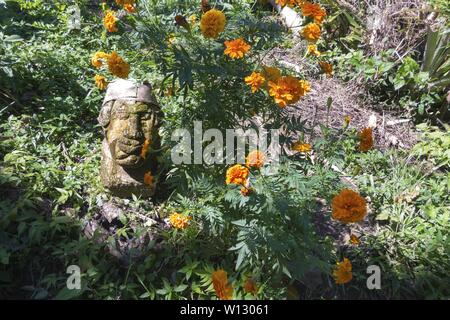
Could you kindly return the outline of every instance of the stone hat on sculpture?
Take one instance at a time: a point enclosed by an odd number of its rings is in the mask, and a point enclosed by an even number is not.
[[[162,114],[152,91],[151,85],[147,83],[141,84],[131,80],[119,79],[111,82],[108,86],[98,120],[104,130],[105,137],[102,144],[101,179],[104,186],[113,194],[120,197],[129,197],[133,194],[137,196],[146,197],[152,196],[155,192],[156,186],[155,176],[157,168],[157,152],[160,148],[160,139],[158,133]]]

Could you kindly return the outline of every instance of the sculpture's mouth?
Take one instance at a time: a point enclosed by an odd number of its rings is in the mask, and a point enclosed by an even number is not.
[[[128,167],[133,168],[138,167],[142,165],[144,160],[140,154],[142,147],[142,142],[134,140],[124,138],[118,140],[116,146],[116,154],[115,159],[118,164],[124,167]]]
[[[143,162],[143,159],[138,155],[133,155],[135,154],[129,155],[124,154],[124,155],[120,156],[122,157],[116,156],[116,162],[120,165],[124,167],[135,168],[141,166]]]

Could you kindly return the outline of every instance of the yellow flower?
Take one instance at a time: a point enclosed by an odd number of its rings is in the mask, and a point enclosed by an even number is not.
[[[95,75],[94,79],[95,81],[96,86],[101,90],[104,90],[106,88],[108,84],[105,77],[100,75]]]
[[[336,284],[344,284],[349,282],[352,278],[352,265],[350,261],[346,257],[342,262],[338,262],[336,268],[333,273],[333,276],[335,279]]]
[[[188,19],[190,24],[193,25],[197,22],[197,16],[194,14],[190,16],[189,17]]]
[[[304,27],[302,31],[302,34],[304,38],[310,42],[315,42],[320,38],[321,34],[321,30],[319,25],[315,23],[310,23]]]
[[[151,144],[151,141],[149,139],[145,139],[144,143],[143,143],[140,155],[143,159],[147,159],[146,158],[150,144]]]
[[[98,52],[96,52],[91,59],[91,63],[94,67],[99,68],[102,66],[104,61],[108,59],[109,55],[104,52],[100,51]]]
[[[373,142],[373,137],[372,128],[368,127],[369,128],[364,128],[359,134],[359,138],[360,142],[359,146],[359,150],[364,152],[370,150],[373,146],[374,140]]]
[[[352,234],[350,236],[350,243],[355,245],[359,245],[360,244],[360,240],[356,235]]]
[[[118,30],[116,23],[118,19],[116,18],[115,13],[114,11],[108,10],[103,20],[103,23],[106,29],[110,32],[117,32]]]
[[[351,119],[352,118],[348,115],[344,117],[344,123],[346,127],[350,124]]]
[[[169,221],[171,225],[175,228],[180,229],[184,229],[188,227],[189,225],[189,221],[193,218],[189,216],[185,216],[178,213],[172,213],[169,217]]]
[[[246,293],[250,293],[254,295],[256,295],[258,291],[258,288],[256,282],[251,278],[247,278],[244,284],[244,290]]]
[[[154,179],[150,171],[149,171],[144,174],[144,183],[149,186],[152,186],[154,181]]]
[[[127,78],[129,74],[130,70],[130,68],[129,64],[124,61],[123,58],[118,55],[117,52],[114,51],[109,55],[108,60],[108,67],[110,72],[114,75],[121,78]]]
[[[253,93],[257,91],[264,83],[265,82],[265,78],[261,75],[261,73],[256,72],[252,72],[252,74],[244,78],[246,84],[250,86]]]
[[[213,286],[217,296],[220,300],[232,300],[233,290],[232,286],[228,283],[227,275],[227,272],[221,269],[218,270],[213,272],[212,275],[212,280]]]
[[[317,46],[314,44],[310,44],[309,46],[308,44],[307,50],[307,54],[312,55],[319,57],[321,54],[319,50],[318,52]]]
[[[135,7],[131,4],[125,4],[123,7],[127,12],[132,13],[136,12],[136,11]]]
[[[294,144],[291,149],[295,151],[297,151],[303,153],[309,153],[311,150],[312,149],[310,144],[306,143],[302,143],[299,141],[295,143]]]
[[[249,173],[249,169],[239,164],[236,164],[228,169],[226,173],[226,185],[230,184],[243,185],[246,183]]]
[[[318,4],[314,4],[309,2],[305,2],[299,7],[301,7],[302,15],[304,16],[308,16],[312,17],[317,24],[322,24],[325,17],[326,17],[326,13],[324,9]]]
[[[217,38],[222,31],[224,30],[226,22],[226,18],[223,12],[215,9],[211,9],[202,15],[200,24],[200,28],[203,35],[207,38]]]
[[[246,164],[248,167],[252,167],[258,169],[260,168],[264,165],[265,157],[264,153],[258,150],[254,150],[249,153],[246,160]]]
[[[323,72],[327,74],[328,77],[332,76],[333,72],[333,68],[331,64],[327,62],[323,61],[320,61],[319,63],[321,68]]]
[[[275,102],[282,108],[286,107],[287,105],[295,103],[303,96],[310,91],[310,86],[307,81],[299,80],[297,78],[290,76],[280,77],[277,82],[269,81],[269,94],[274,97]]]
[[[344,223],[351,223],[358,222],[364,219],[367,212],[367,208],[365,199],[356,192],[352,190],[348,189],[343,189],[340,193],[333,198],[331,203],[332,209],[332,218]]]
[[[303,2],[300,0],[275,0],[275,3],[281,5],[279,6],[283,7],[287,5],[290,7],[292,7],[301,2]]]
[[[116,0],[116,4],[119,5],[123,6],[128,5],[133,5],[135,4],[135,0]]]
[[[241,38],[233,40],[224,42],[226,49],[224,50],[224,54],[229,56],[230,58],[234,59],[238,59],[243,58],[243,57],[250,49],[252,47]]]

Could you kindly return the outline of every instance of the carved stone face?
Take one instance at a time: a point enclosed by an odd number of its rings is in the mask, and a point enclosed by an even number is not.
[[[110,83],[106,92],[105,101],[102,106],[98,120],[104,131],[105,136],[102,143],[102,157],[100,173],[103,185],[114,195],[121,197],[129,197],[133,194],[142,197],[152,196],[156,189],[156,182],[153,178],[158,172],[157,158],[160,147],[160,139],[158,133],[159,126],[163,115],[153,95],[149,84],[138,85],[131,81],[121,79]]]
[[[151,142],[154,129],[156,123],[155,114],[149,105],[141,102],[125,101],[110,101],[103,108],[99,118],[100,123],[105,129],[105,137],[110,149],[114,161],[121,166],[125,168],[137,168],[141,166],[145,160],[141,155],[143,145],[146,140]]]

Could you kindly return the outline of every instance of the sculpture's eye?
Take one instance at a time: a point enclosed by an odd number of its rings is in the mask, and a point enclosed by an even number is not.
[[[145,113],[141,115],[141,120],[150,120],[151,118],[151,114],[149,113]]]

